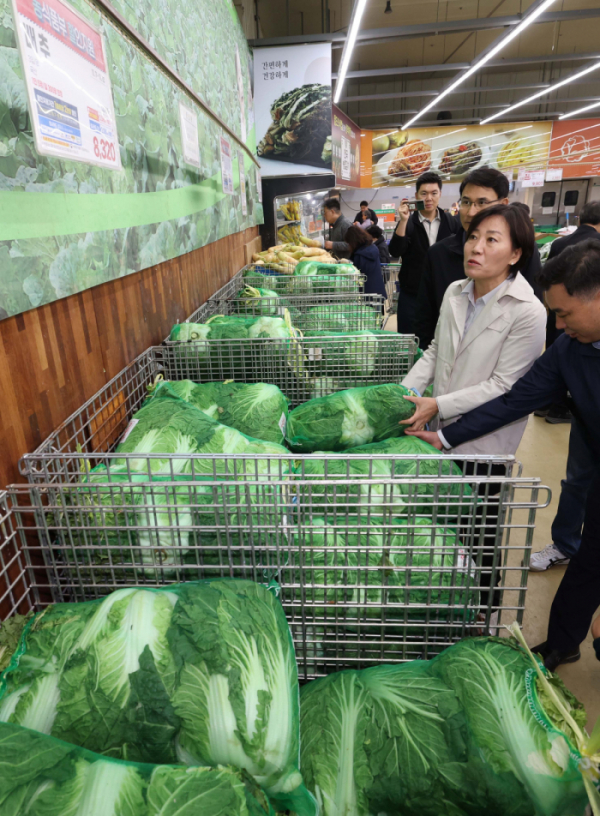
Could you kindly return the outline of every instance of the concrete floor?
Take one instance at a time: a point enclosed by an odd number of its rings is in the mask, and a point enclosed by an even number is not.
[[[550,531],[560,492],[560,482],[565,473],[570,425],[551,425],[543,419],[531,416],[516,457],[523,465],[523,476],[540,477],[542,483],[552,490],[552,499],[548,508],[537,511],[532,553],[541,549],[551,541]],[[528,645],[533,646],[545,640],[550,606],[556,590],[566,567],[555,567],[545,572],[529,574],[523,628]],[[581,648],[582,656],[579,662],[570,665],[560,666],[557,673],[576,697],[584,703],[588,716],[588,731],[592,728],[600,713],[600,665],[592,648],[592,639],[589,634]],[[393,314],[388,319],[385,329],[396,331],[396,318]],[[515,521],[525,520],[525,513],[515,512]],[[517,530],[516,541],[520,538]]]

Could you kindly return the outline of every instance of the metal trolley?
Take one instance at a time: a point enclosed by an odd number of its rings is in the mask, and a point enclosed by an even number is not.
[[[397,312],[397,308],[399,293],[399,286],[398,286],[401,263],[382,264],[382,271],[387,295],[386,312],[393,315]]]
[[[304,275],[293,275],[294,268],[289,266],[286,273],[270,269],[269,265],[252,264],[243,268],[226,284],[211,296],[210,300],[223,300],[237,297],[246,285],[271,289],[279,295],[293,295],[346,294],[359,293],[367,278],[357,271],[344,274],[328,274],[314,276]]]
[[[67,420],[36,451],[22,458],[20,468],[29,484],[11,486],[0,501],[0,594],[4,615],[61,601],[79,601],[100,597],[121,586],[162,584],[211,577],[277,581],[296,646],[300,677],[306,679],[339,669],[432,656],[460,637],[489,629],[492,613],[499,612],[501,623],[522,619],[533,530],[543,488],[538,479],[524,478],[514,457],[461,457],[462,468],[451,469],[451,457],[329,454],[295,455],[118,454],[114,451],[133,413],[144,403],[148,385],[159,373],[170,379],[180,374],[177,349],[161,347],[147,350]],[[490,583],[498,587],[489,603],[481,599]],[[490,520],[494,521],[495,536],[489,538]]]

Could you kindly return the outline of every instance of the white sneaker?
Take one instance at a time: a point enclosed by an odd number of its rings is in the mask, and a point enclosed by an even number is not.
[[[529,567],[533,571],[544,571],[556,565],[565,565],[569,563],[570,558],[565,556],[554,544],[550,544],[540,551],[532,554]]]

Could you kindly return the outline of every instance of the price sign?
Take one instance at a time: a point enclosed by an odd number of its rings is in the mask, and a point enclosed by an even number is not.
[[[120,170],[121,164],[111,87],[101,33],[64,0],[13,0],[15,27],[22,60],[37,151],[43,154]]]
[[[240,179],[240,192],[242,213],[245,218],[247,214],[246,181],[245,176],[244,166],[244,162],[242,153],[240,152],[238,155],[239,177]]]
[[[229,141],[223,137],[220,137],[221,166],[222,176],[222,188],[224,193],[233,195],[235,191],[234,190],[231,147]]]

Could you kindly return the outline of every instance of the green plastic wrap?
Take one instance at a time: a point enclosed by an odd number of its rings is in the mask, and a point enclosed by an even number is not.
[[[180,323],[173,326],[169,339],[173,341],[198,343],[199,341],[208,340],[262,338],[288,338],[293,336],[293,330],[284,317],[250,317],[222,315],[214,315],[203,323]],[[208,354],[208,346],[204,345],[204,350],[201,345],[197,352]]]
[[[159,764],[134,763],[112,759],[29,729],[9,723],[0,723],[0,811],[3,816],[275,816],[275,812],[265,794],[246,773],[230,767],[189,767]]]
[[[286,618],[275,593],[258,583],[232,579],[175,584],[164,588],[130,588],[118,590],[103,600],[50,606],[28,623],[16,651],[0,682],[0,720],[29,728],[112,758],[163,764],[230,765],[244,770],[265,790],[277,808],[295,810],[299,816],[315,815],[314,800],[304,787],[299,770],[298,683],[294,650]]]
[[[432,660],[374,667],[361,671],[343,671],[305,685],[301,695],[301,765],[307,786],[315,793],[323,816],[371,816],[375,814],[399,814],[411,816],[583,816],[587,801],[581,770],[586,766],[573,743],[573,732],[552,722],[550,702],[539,686],[531,659],[513,640],[494,638],[473,638],[454,645]],[[556,678],[553,686],[578,724],[585,721],[585,711]]]
[[[210,382],[200,384],[187,380],[168,382],[159,380],[149,388],[152,400],[175,397],[193,405],[205,414],[223,425],[234,428],[249,437],[282,444],[284,440],[288,411],[288,400],[277,386],[263,383]]]
[[[361,445],[403,435],[405,428],[398,423],[411,417],[415,410],[414,404],[404,399],[412,393],[404,387],[396,384],[383,384],[374,386],[348,389],[328,396],[310,400],[291,411],[288,417],[286,436],[287,442],[292,450],[300,452],[329,451],[341,451]]]

